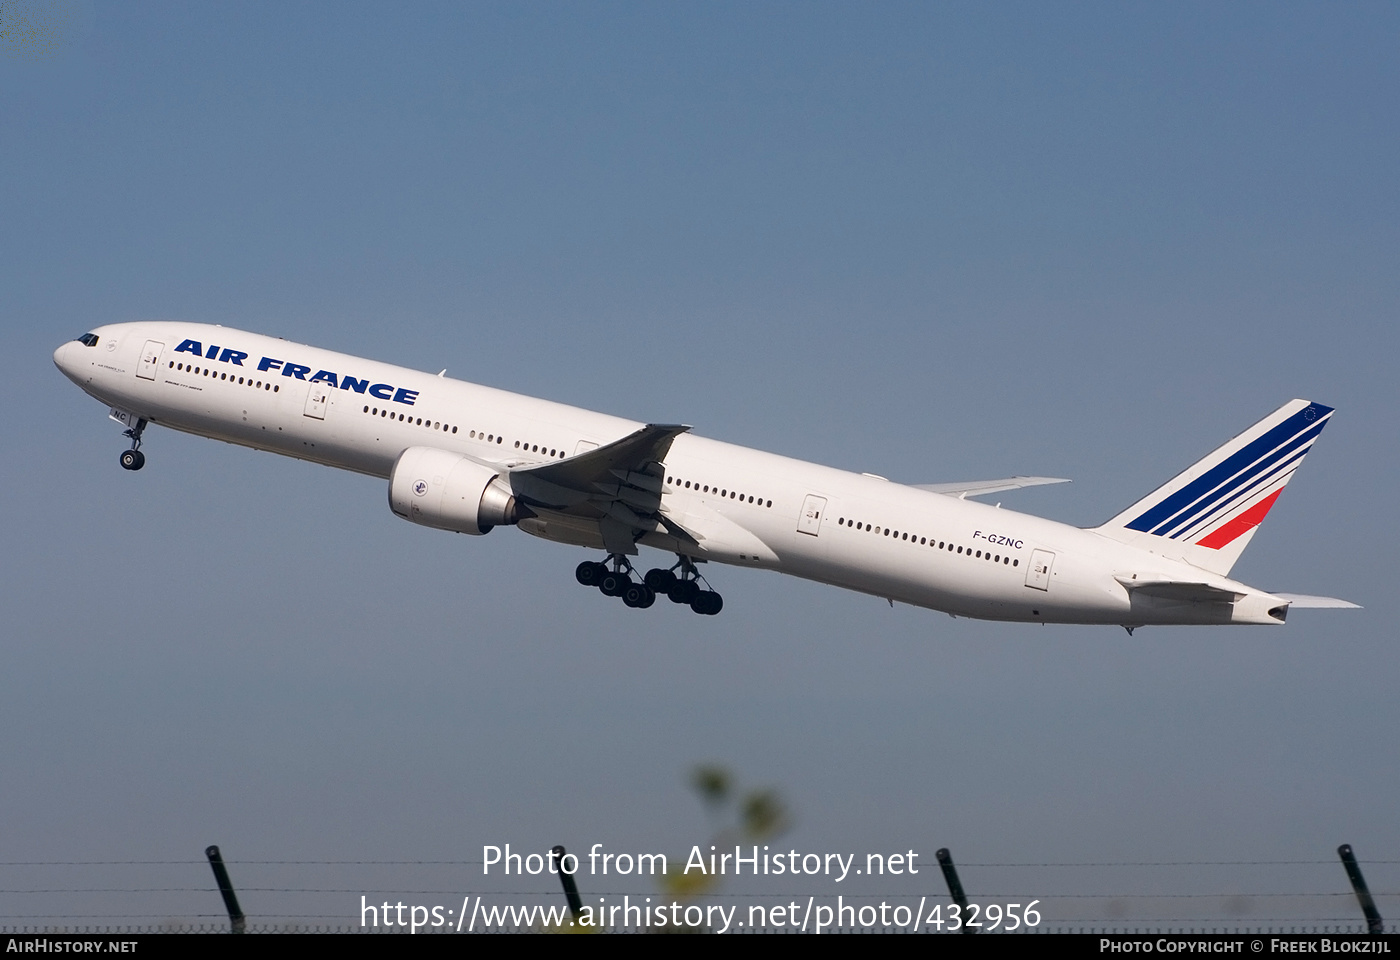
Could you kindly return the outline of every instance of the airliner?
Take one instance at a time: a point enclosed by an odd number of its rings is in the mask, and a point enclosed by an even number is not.
[[[661,595],[702,615],[717,615],[724,602],[700,567],[715,564],[775,571],[953,615],[999,621],[1116,625],[1283,624],[1293,607],[1356,607],[1332,598],[1264,591],[1230,579],[1227,575],[1334,412],[1329,406],[1299,398],[1289,402],[1100,526],[1080,528],[981,503],[974,498],[1063,479],[1026,476],[972,482],[907,485],[703,438],[683,424],[642,423],[436,375],[216,325],[162,321],[104,325],[58,347],[53,357],[59,371],[108,408],[130,442],[119,463],[132,472],[144,466],[143,433],[151,424],[382,478],[393,513],[418,525],[474,536],[510,525],[537,537],[596,551],[576,567],[575,580],[633,608],[650,608]],[[641,574],[632,564],[643,545],[676,557]]]

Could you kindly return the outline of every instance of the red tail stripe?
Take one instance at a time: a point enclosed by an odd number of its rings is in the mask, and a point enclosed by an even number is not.
[[[1197,542],[1198,545],[1212,549],[1219,549],[1260,524],[1282,491],[1281,488],[1232,520],[1215,530]]]

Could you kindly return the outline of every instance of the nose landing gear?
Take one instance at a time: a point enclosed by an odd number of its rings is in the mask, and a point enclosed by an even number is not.
[[[124,431],[123,436],[130,438],[131,444],[129,449],[121,453],[119,461],[124,469],[134,471],[139,470],[144,466],[145,460],[144,454],[140,451],[141,437],[147,424],[146,419],[138,419],[135,427]]]
[[[722,597],[713,590],[702,588],[703,578],[689,558],[683,556],[669,569],[656,568],[648,571],[641,583],[634,582],[631,575],[635,572],[625,555],[615,554],[606,562],[585,561],[576,567],[576,578],[581,585],[597,587],[604,595],[620,597],[627,606],[642,609],[652,606],[658,595],[666,595],[673,603],[689,605],[694,612],[703,615],[716,615],[723,607]]]

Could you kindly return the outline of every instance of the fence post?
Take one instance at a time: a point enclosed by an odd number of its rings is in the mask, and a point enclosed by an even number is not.
[[[1384,925],[1350,844],[1343,844],[1337,850],[1367,922],[1369,934],[1380,934],[1384,933]]]
[[[581,899],[572,873],[564,870],[563,861],[566,851],[564,845],[555,845],[551,851],[551,855],[559,865],[559,874],[564,892],[567,899],[572,917],[577,920],[581,914],[582,908]]]
[[[953,900],[960,908],[960,918],[965,919],[968,911],[968,901],[960,881],[948,848],[942,848],[936,851],[936,856]],[[969,926],[964,921],[961,932],[967,934],[973,934],[977,933],[977,928]]]
[[[240,907],[226,868],[217,845],[211,845],[205,849],[205,853],[213,870],[216,881],[230,919],[230,933],[241,934],[245,932],[246,919]]]

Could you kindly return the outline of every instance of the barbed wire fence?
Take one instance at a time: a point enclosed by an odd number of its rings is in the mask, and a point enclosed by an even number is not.
[[[360,905],[404,902],[458,905],[469,903],[558,905],[566,895],[558,876],[482,877],[483,860],[229,860],[225,865],[216,847],[201,858],[174,860],[96,860],[0,861],[0,934],[304,933],[407,933],[405,925],[366,924]],[[1398,932],[1380,918],[1400,908],[1400,859],[1367,860],[1365,867],[1384,876],[1386,887],[1371,892],[1348,845],[1341,846],[1338,859],[965,862],[953,868],[951,858],[916,887],[840,890],[844,903],[856,909],[921,897],[950,911],[953,904],[1037,904],[1038,925],[1019,925],[1018,933],[1156,934],[1161,933],[1355,934]],[[829,888],[783,893],[709,891],[680,899],[729,909],[803,896],[833,903],[838,893]],[[579,872],[591,903],[673,897],[653,886]],[[959,932],[946,923],[905,926],[862,922],[829,928],[834,932]],[[545,924],[506,922],[473,926],[473,932],[544,932]],[[794,926],[746,925],[733,933],[798,933]],[[454,922],[417,929],[417,933],[459,932]],[[1085,887],[1079,877],[1087,871],[1110,888]],[[258,905],[250,918],[243,917],[237,894]],[[643,932],[635,925],[603,925],[610,932]],[[972,893],[963,892],[961,877],[971,878]],[[578,896],[570,898],[570,912],[577,917]],[[132,883],[133,872],[156,880]],[[369,870],[372,883],[357,884]]]

